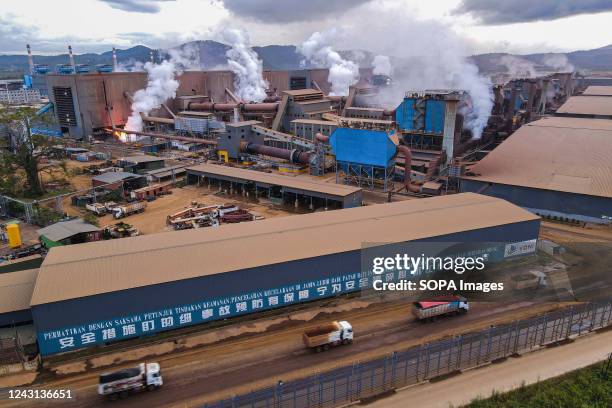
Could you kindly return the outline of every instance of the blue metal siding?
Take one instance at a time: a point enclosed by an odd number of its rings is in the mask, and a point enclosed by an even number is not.
[[[254,268],[103,294],[78,299],[33,306],[32,312],[37,330],[41,354],[47,355],[125,338],[135,337],[209,321],[221,319],[348,292],[359,290],[362,251],[353,251]],[[471,244],[498,242],[501,236],[505,242],[519,242],[537,239],[539,229],[539,220],[530,221],[430,238],[420,242],[467,243]],[[73,342],[71,346],[61,348],[60,339],[70,338]],[[146,333],[143,329],[144,320],[153,322],[153,328]],[[172,324],[162,328],[162,319],[172,316]],[[113,330],[113,339],[103,337],[104,330]],[[179,322],[180,315],[189,313],[189,321]],[[133,332],[123,333],[124,327],[133,325]],[[275,304],[271,304],[269,297],[279,296]],[[309,297],[300,299],[300,291],[307,293]],[[209,310],[211,314],[204,318],[203,312]],[[262,301],[256,308],[255,301]]]
[[[32,322],[32,313],[30,309],[25,310],[15,311],[12,312],[4,313],[0,313],[0,327],[10,326],[23,323]]]
[[[341,161],[381,167],[388,167],[397,150],[396,146],[387,133],[383,131],[377,131],[347,128],[338,128],[332,134],[330,138],[330,144],[335,155],[337,161]]]
[[[503,199],[541,215],[563,217],[589,222],[606,223],[606,217],[612,217],[612,199],[608,198],[556,191],[500,184],[493,184],[486,188],[487,182],[474,180],[462,179],[460,185],[460,192],[475,192]]]
[[[445,101],[435,100],[427,100],[426,106],[425,127],[425,131],[428,133],[442,134],[444,130]]]

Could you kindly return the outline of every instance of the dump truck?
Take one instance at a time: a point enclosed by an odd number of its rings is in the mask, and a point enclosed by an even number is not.
[[[469,309],[468,301],[464,297],[456,296],[452,296],[450,297],[436,298],[424,301],[418,301],[413,303],[413,314],[419,321],[432,321],[439,317],[448,315],[466,313]]]
[[[353,340],[353,329],[351,324],[346,321],[335,321],[330,323],[318,326],[308,330],[303,333],[303,341],[307,348],[313,349],[317,352],[328,349],[332,346],[336,346],[342,344],[350,344]]]
[[[87,210],[94,214],[98,216],[102,216],[106,214],[107,213],[107,209],[103,204],[97,203],[90,203],[92,204],[87,203],[85,206],[86,210]]]
[[[139,201],[131,203],[117,206],[112,209],[114,218],[119,219],[136,213],[140,213],[144,211],[147,205],[146,201]]]
[[[103,374],[99,376],[98,394],[106,397],[110,399],[125,398],[133,391],[149,390],[150,391],[157,389],[162,386],[163,382],[159,363],[152,363],[141,363],[137,366]]]

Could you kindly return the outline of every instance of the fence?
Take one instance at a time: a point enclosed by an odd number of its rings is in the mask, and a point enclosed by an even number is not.
[[[332,371],[262,389],[205,405],[204,408],[232,408],[245,407],[258,408],[285,407],[290,408],[333,407],[365,399],[402,387],[449,374],[538,348],[605,327],[612,324],[612,303],[600,304],[584,304],[552,312],[533,318],[419,346],[374,360],[336,369]]]

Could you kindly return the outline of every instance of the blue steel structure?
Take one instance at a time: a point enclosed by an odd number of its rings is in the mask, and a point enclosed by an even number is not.
[[[458,142],[458,137],[461,132],[462,124],[456,122],[461,118],[457,114],[457,105],[463,101],[465,95],[464,91],[450,90],[429,90],[421,92],[408,91],[401,103],[397,108],[395,118],[398,128],[398,132],[404,143],[412,149],[432,151],[446,151],[448,161],[453,158],[455,146]]]
[[[395,156],[397,152],[397,142],[393,140],[394,134],[383,131],[348,128],[338,128],[330,135],[330,145],[336,159],[336,183],[351,184],[372,189],[381,188],[387,192],[394,175],[395,163]]]

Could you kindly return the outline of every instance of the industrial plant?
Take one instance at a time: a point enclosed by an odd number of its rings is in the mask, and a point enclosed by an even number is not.
[[[608,267],[612,229],[612,78],[559,69],[534,75],[497,77],[462,67],[444,87],[406,87],[411,71],[389,56],[378,55],[366,64],[321,42],[323,34],[315,33],[295,49],[303,61],[296,69],[266,69],[243,29],[224,30],[226,66],[202,68],[200,55],[181,48],[152,52],[145,62],[128,65],[112,47],[112,63],[82,64],[70,45],[63,64],[38,64],[31,45],[22,44],[29,62],[23,79],[4,81],[0,87],[2,110],[28,113],[0,121],[3,155],[13,157],[0,197],[0,396],[11,387],[65,388],[74,381],[77,406],[98,406],[99,395],[114,399],[149,389],[132,400],[158,407],[188,399],[193,406],[222,407],[271,406],[298,408],[375,401],[405,386],[436,379],[551,344],[557,344],[612,325],[609,282],[600,270]],[[479,257],[487,264],[483,272],[458,276],[480,282],[496,277],[507,290],[487,296],[469,291],[412,294],[376,293],[373,282],[397,283],[436,276],[441,271],[419,268],[373,273],[370,257],[402,252],[456,258]],[[38,379],[4,387],[2,380],[31,373]],[[25,150],[34,164],[34,178],[18,159]],[[603,242],[602,249],[586,248],[584,242]]]

